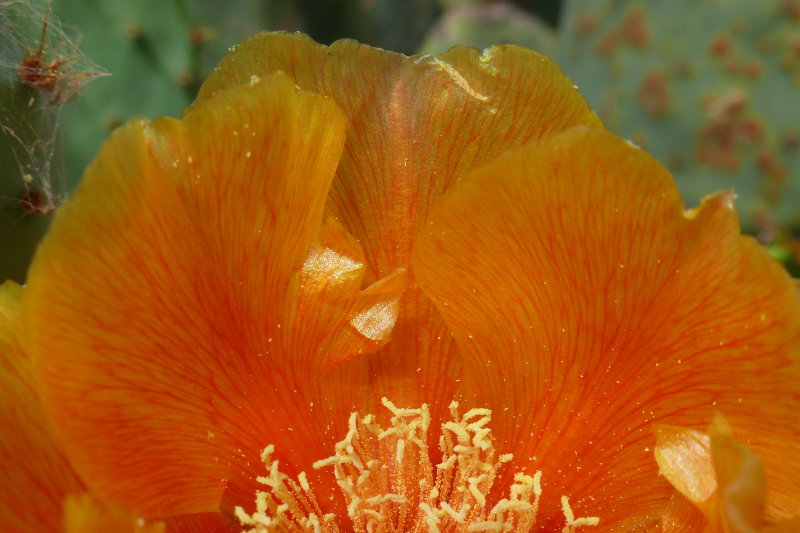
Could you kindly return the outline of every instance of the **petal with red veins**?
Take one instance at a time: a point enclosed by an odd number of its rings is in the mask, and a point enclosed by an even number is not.
[[[42,382],[44,402],[58,425],[71,458],[94,494],[157,518],[230,509],[222,494],[230,494],[237,504],[251,500],[256,482],[252,471],[264,446],[275,443],[287,471],[295,473],[324,456],[345,430],[349,412],[366,404],[365,370],[345,363],[321,376],[328,363],[377,349],[388,337],[390,319],[372,320],[368,337],[352,320],[384,303],[390,306],[400,297],[402,270],[362,292],[363,255],[354,241],[323,221],[324,205],[344,141],[344,120],[333,100],[298,89],[286,75],[276,74],[217,94],[192,108],[181,120],[135,121],[115,131],[87,172],[78,193],[59,212],[31,267],[26,305],[32,353]]]
[[[599,126],[600,122],[570,81],[552,61],[532,51],[511,45],[495,46],[483,51],[458,46],[441,55],[408,57],[346,40],[323,47],[302,34],[264,33],[237,45],[205,83],[198,97],[199,102],[224,89],[248,83],[252,77],[280,70],[292,76],[300,87],[332,97],[344,111],[347,121],[347,135],[342,159],[333,182],[327,208],[364,247],[367,279],[372,281],[401,268],[407,269],[415,236],[428,217],[431,206],[469,170],[492,159],[511,148],[537,141],[576,125]],[[376,399],[384,395],[403,405],[431,404],[435,414],[451,400],[461,368],[449,333],[427,298],[415,288],[411,273],[407,291],[401,301],[393,341],[368,361]],[[382,411],[377,399],[370,412]]]

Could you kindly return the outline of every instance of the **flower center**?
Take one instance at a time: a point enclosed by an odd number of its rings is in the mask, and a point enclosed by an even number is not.
[[[378,533],[399,531],[442,532],[509,531],[523,533],[534,530],[541,492],[541,471],[531,476],[517,472],[508,491],[508,496],[492,506],[487,506],[487,497],[500,467],[513,459],[511,454],[497,455],[489,426],[492,412],[488,409],[472,409],[459,416],[457,401],[450,404],[451,420],[443,424],[439,444],[442,461],[434,466],[426,443],[431,420],[427,404],[417,409],[398,408],[384,397],[381,402],[392,414],[390,428],[379,427],[373,414],[361,417],[352,412],[346,437],[335,445],[335,455],[313,464],[314,469],[332,467],[337,483],[343,494],[353,531]],[[235,508],[236,516],[249,533],[300,531],[332,533],[341,531],[333,514],[323,514],[304,471],[294,480],[280,472],[277,460],[273,460],[274,446],[269,445],[260,456],[270,473],[257,479],[267,489],[256,493],[256,513],[249,514],[241,507]],[[598,525],[599,517],[576,518],[565,495],[561,499],[565,520],[564,533],[573,532],[579,527]]]

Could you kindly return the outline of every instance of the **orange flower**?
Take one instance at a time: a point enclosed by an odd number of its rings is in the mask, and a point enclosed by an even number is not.
[[[456,48],[441,56],[408,58],[345,41],[324,48],[301,36],[266,33],[243,43],[224,60],[181,120],[135,121],[115,132],[88,170],[76,196],[60,210],[31,270],[24,300],[25,327],[43,401],[74,469],[99,502],[116,502],[150,519],[167,519],[167,529],[220,530],[240,524],[255,531],[395,531],[533,530],[558,531],[599,524],[600,530],[738,528],[731,515],[744,509],[748,528],[777,523],[800,513],[799,375],[800,297],[790,278],[750,239],[740,237],[729,194],[713,196],[695,211],[683,214],[679,195],[667,173],[647,155],[606,133],[568,80],[545,58],[516,47]],[[738,437],[763,460],[766,490],[752,467],[753,490],[726,508],[726,490],[741,471],[707,445],[705,455],[692,447],[716,410],[724,414]],[[712,508],[683,489],[701,484],[724,502]],[[721,468],[679,469],[691,460]]]

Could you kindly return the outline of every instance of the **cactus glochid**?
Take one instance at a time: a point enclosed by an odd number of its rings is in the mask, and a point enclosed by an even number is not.
[[[25,0],[0,4],[0,21],[4,29],[0,42],[0,184],[0,281],[8,278],[23,282],[29,261],[38,242],[49,224],[48,216],[66,194],[57,135],[62,106],[76,95],[87,81],[103,74],[78,49],[63,31],[53,16],[49,5],[37,5]]]

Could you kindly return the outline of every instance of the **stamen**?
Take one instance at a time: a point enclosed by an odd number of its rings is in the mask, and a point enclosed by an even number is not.
[[[568,497],[562,495],[561,499],[562,509],[566,519],[566,524],[561,533],[573,533],[576,528],[583,526],[596,526],[599,522],[599,518],[596,517],[582,518],[575,519],[574,513],[569,504]]]
[[[501,466],[512,461],[512,454],[497,455],[489,426],[491,411],[487,409],[472,409],[460,416],[457,401],[450,404],[451,420],[442,424],[439,444],[442,460],[438,465],[432,465],[427,440],[431,418],[427,404],[417,409],[399,408],[384,397],[381,402],[392,414],[389,428],[380,427],[372,414],[361,418],[354,412],[350,415],[346,437],[335,445],[334,456],[313,463],[314,469],[333,468],[334,478],[344,497],[349,524],[329,513],[323,514],[305,473],[301,471],[295,482],[280,472],[277,460],[273,460],[274,446],[268,446],[261,455],[270,475],[256,479],[268,488],[256,494],[256,511],[251,515],[239,506],[234,512],[247,533],[295,532],[338,533],[340,526],[359,533],[387,533],[397,531],[411,531],[421,533],[503,531],[525,533],[533,530],[542,492],[540,471],[532,475],[516,474],[506,497],[488,509],[487,499]],[[575,518],[567,497],[562,495],[561,503],[566,523],[561,533],[573,533],[578,527],[598,525],[599,517]]]

